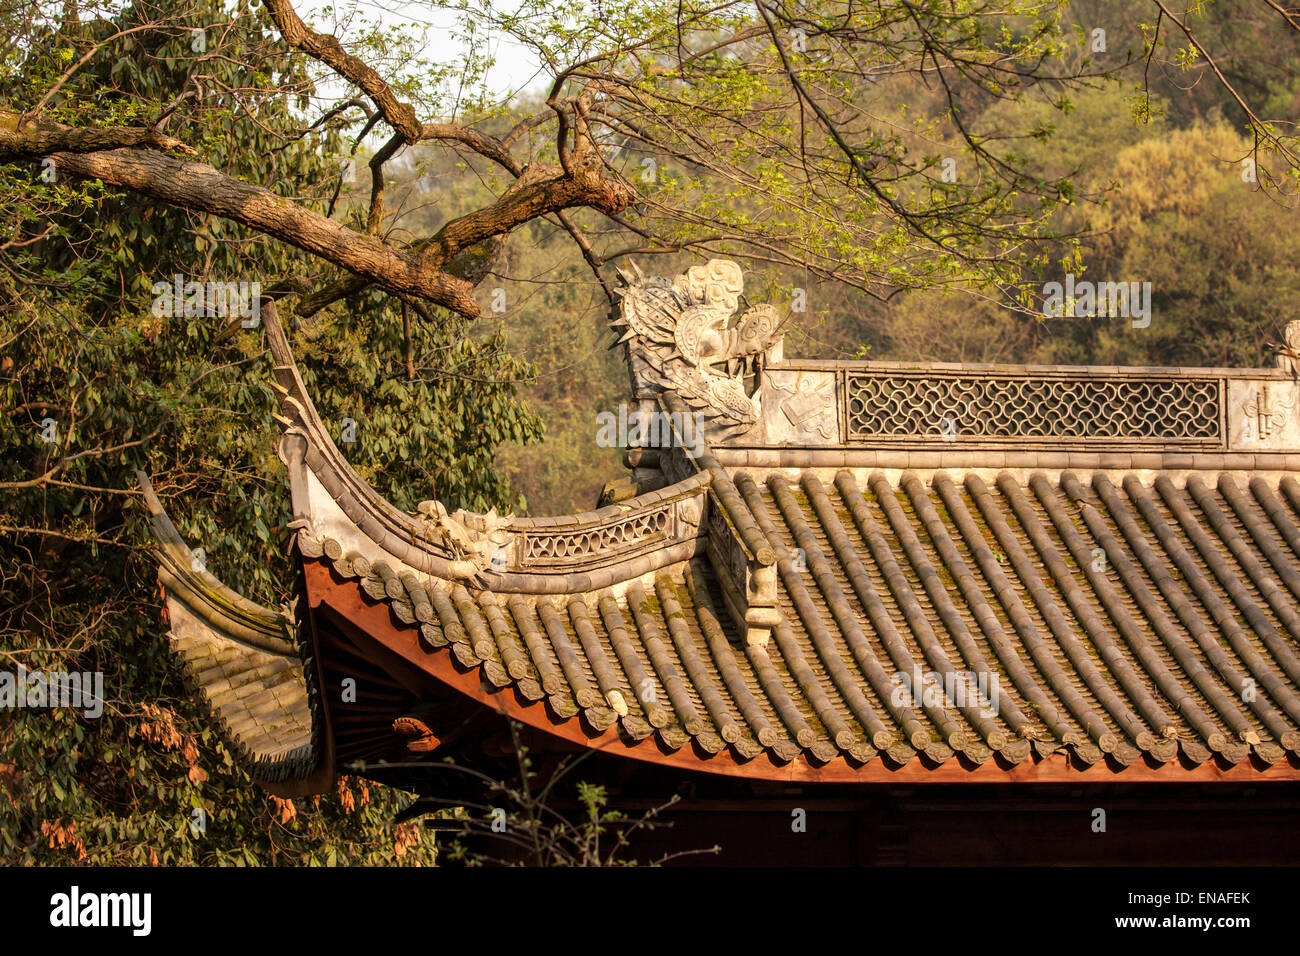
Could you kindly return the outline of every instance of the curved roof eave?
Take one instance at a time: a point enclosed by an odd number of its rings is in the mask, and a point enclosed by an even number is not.
[[[325,718],[316,691],[315,668],[292,608],[279,611],[255,603],[230,589],[211,574],[177,531],[143,471],[136,472],[150,516],[171,648],[181,664],[187,684],[201,693],[225,740],[256,782],[271,792],[284,796],[299,796],[324,791],[333,777]]]
[[[452,516],[432,502],[428,513],[417,517],[397,509],[362,479],[336,446],[306,390],[273,304],[265,303],[262,309],[281,399],[280,422],[284,430],[279,452],[289,469],[295,521],[300,533],[319,542],[331,539],[374,560],[381,554],[419,574],[499,592],[556,594],[588,591],[629,580],[689,558],[697,549],[704,498],[714,477],[712,470],[698,467],[679,481],[619,503],[578,514],[534,518],[456,513]]]

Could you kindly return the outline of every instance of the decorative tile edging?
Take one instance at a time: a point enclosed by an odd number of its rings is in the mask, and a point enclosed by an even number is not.
[[[744,634],[746,643],[766,646],[772,629],[778,622],[776,566],[770,555],[756,555],[746,544],[714,492],[710,490],[705,508],[706,547],[713,569],[721,585],[727,607],[737,625]]]

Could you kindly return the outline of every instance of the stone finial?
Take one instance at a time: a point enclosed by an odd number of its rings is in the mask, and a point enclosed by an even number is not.
[[[714,259],[703,265],[694,266],[674,279],[621,272],[624,285],[618,314],[610,324],[622,333],[619,342],[626,344],[639,395],[675,390],[692,410],[703,412],[710,424],[744,427],[758,422],[760,412],[757,390],[751,395],[745,391],[745,373],[757,370],[766,355],[781,343],[783,321],[773,305],[754,305],[732,323],[744,284],[740,266],[729,260]]]

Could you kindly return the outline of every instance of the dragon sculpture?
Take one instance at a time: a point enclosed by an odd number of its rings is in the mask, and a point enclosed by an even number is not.
[[[674,390],[691,409],[704,412],[709,424],[732,432],[749,427],[760,419],[758,393],[746,394],[745,374],[756,371],[764,355],[780,341],[783,322],[774,306],[765,304],[747,309],[733,325],[731,319],[738,307],[743,284],[741,269],[734,261],[714,259],[670,280],[661,276],[646,277],[637,269],[634,275],[621,270],[620,307],[610,325],[623,332],[616,345],[626,343],[636,384],[661,391]]]
[[[485,514],[477,514],[460,509],[451,514],[439,500],[421,501],[417,507],[429,538],[449,549],[455,557],[451,572],[458,577],[472,577],[491,566],[496,570],[505,570],[507,558],[506,548],[515,537],[508,529],[513,520],[513,515],[498,516],[494,508]]]

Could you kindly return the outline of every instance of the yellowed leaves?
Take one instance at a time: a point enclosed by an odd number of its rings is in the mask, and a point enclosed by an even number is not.
[[[296,806],[292,799],[284,799],[270,794],[271,811],[273,818],[283,826],[287,826],[295,820],[297,816]]]
[[[360,807],[366,806],[369,802],[369,792],[367,782],[363,779],[343,776],[338,779],[338,793],[341,805],[346,813],[353,813]],[[356,786],[356,794],[352,789],[352,784]]]
[[[415,823],[404,823],[396,826],[394,833],[394,853],[397,858],[405,857],[409,847],[416,845],[420,842],[420,826]]]
[[[166,708],[147,703],[142,706],[144,717],[136,730],[145,741],[155,744],[168,751],[179,751],[188,767],[187,777],[191,784],[196,786],[208,780],[209,776],[199,765],[200,753],[197,740],[193,735],[182,734],[176,726],[174,713]]]
[[[66,850],[73,854],[78,862],[83,861],[86,856],[84,844],[81,838],[76,832],[76,821],[70,821],[66,824],[59,820],[53,821],[43,820],[41,824],[41,835],[46,838],[49,848],[59,850]]]
[[[145,717],[138,726],[138,731],[141,737],[148,742],[156,744],[167,750],[181,749],[185,740],[175,725],[173,712],[166,708],[146,703],[141,706]]]

